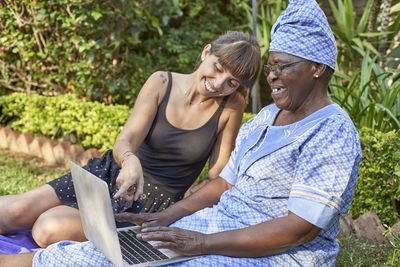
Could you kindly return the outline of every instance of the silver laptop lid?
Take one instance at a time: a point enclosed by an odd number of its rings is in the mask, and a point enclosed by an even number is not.
[[[85,235],[94,245],[98,249],[110,260],[117,266],[124,266],[117,234],[115,222],[113,215],[107,183],[74,163],[70,161],[70,166],[77,200]]]

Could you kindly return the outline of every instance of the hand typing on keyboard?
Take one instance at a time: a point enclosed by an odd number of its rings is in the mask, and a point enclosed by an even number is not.
[[[139,240],[148,241],[160,241],[153,244],[153,247],[158,249],[163,248],[167,248],[177,252],[182,255],[187,256],[193,256],[200,255],[208,253],[204,250],[206,242],[207,235],[199,232],[191,231],[175,227],[158,226],[154,227],[148,227],[142,228],[140,233],[136,235]]]
[[[117,221],[124,222],[129,222],[133,223],[142,227],[159,226],[167,226],[174,222],[176,220],[173,217],[169,215],[166,211],[161,211],[163,212],[151,213],[141,213],[137,214],[125,212],[123,213],[115,214],[115,218]]]

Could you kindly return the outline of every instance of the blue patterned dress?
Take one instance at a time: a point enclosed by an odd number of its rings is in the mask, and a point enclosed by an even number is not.
[[[300,121],[286,126],[272,126],[279,109],[274,105],[267,106],[254,118],[242,126],[236,141],[236,149],[232,152],[229,162],[220,175],[235,187],[231,190],[224,192],[219,203],[211,208],[205,208],[170,225],[204,233],[212,233],[243,228],[287,215],[289,210],[304,219],[322,229],[319,235],[312,241],[279,254],[257,258],[238,258],[216,255],[206,255],[187,261],[175,264],[185,266],[334,266],[339,247],[336,238],[339,231],[339,215],[349,210],[357,177],[359,163],[361,159],[361,152],[358,134],[348,115],[336,103],[323,108]],[[33,266],[113,266],[90,242],[82,243],[63,241],[38,252],[35,256]]]

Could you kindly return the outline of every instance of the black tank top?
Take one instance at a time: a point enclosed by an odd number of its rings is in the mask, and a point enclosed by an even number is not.
[[[175,127],[169,123],[166,117],[166,110],[172,85],[172,75],[168,71],[168,85],[166,93],[162,101],[158,107],[157,113],[147,136],[142,144],[137,151],[137,155],[140,160],[144,172],[150,175],[158,182],[162,184],[173,188],[175,192],[184,192],[191,186],[202,170],[208,158],[217,139],[218,133],[218,122],[228,96],[225,96],[218,109],[206,123],[197,129],[189,130],[180,129]]]

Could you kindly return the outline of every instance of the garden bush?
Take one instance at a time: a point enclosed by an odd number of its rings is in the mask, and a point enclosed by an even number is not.
[[[0,97],[0,123],[8,126],[13,129],[23,132],[38,134],[49,137],[54,137],[58,128],[61,128],[64,134],[73,133],[77,135],[79,141],[85,148],[96,147],[101,151],[105,151],[111,149],[119,133],[130,114],[131,107],[123,105],[108,105],[98,102],[93,102],[83,99],[71,94],[68,94],[52,97],[43,96],[38,94],[14,93]],[[246,112],[243,117],[244,122],[255,116]]]
[[[35,94],[30,95],[23,93],[14,93],[9,95],[0,97],[0,122],[14,129],[24,133],[29,132],[38,135],[38,134],[49,137],[53,137],[58,127],[60,127],[64,133],[76,133],[81,144],[86,148],[91,147],[95,147],[102,151],[112,148],[115,140],[127,119],[130,113],[130,107],[122,105],[108,105],[98,102],[91,102],[85,99],[80,99],[71,94],[62,95],[54,97],[48,97]]]
[[[399,220],[400,206],[400,132],[393,131],[385,133],[367,128],[363,128],[359,131],[362,148],[363,158],[360,165],[358,182],[355,189],[354,198],[350,211],[351,214],[356,217],[363,214],[368,211],[375,210],[383,223],[388,225],[392,225]]]
[[[0,93],[11,91],[57,95],[69,92],[109,104],[133,104],[140,89],[147,77],[156,70],[167,70],[188,73],[192,71],[203,46],[228,29],[236,29],[243,24],[244,16],[238,16],[230,0],[216,1],[194,0],[142,0],[138,1],[126,0],[102,0],[14,1],[6,0],[0,2]]]
[[[58,128],[62,129],[64,134],[75,133],[78,137],[79,143],[83,145],[85,148],[94,147],[98,148],[101,152],[111,149],[119,133],[127,119],[130,113],[130,108],[123,105],[107,105],[97,102],[91,102],[85,99],[81,99],[71,94],[62,95],[54,97],[48,97],[35,94],[31,95],[24,93],[15,93],[5,96],[0,96],[0,123],[6,125],[15,130],[32,133],[36,135],[40,134],[49,137],[53,137],[56,133]],[[208,162],[196,181],[200,182],[207,179],[208,167]],[[256,115],[249,113],[245,113],[242,122],[242,124]]]

